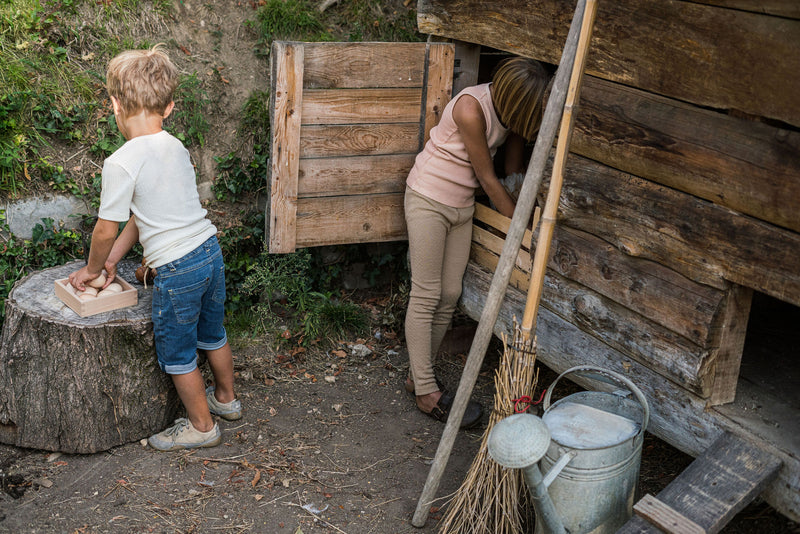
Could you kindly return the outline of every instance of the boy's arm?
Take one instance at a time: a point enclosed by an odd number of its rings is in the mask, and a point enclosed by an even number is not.
[[[114,244],[117,234],[119,223],[99,218],[93,231],[89,257],[87,265],[81,269],[70,274],[69,279],[70,284],[75,288],[82,291],[85,290],[85,283],[98,277],[102,272],[105,263]]]
[[[122,259],[138,240],[139,236],[138,228],[135,221],[135,217],[132,215],[119,235],[116,239],[106,260],[104,266],[107,273],[107,279],[104,287],[111,283],[116,275],[118,262]]]

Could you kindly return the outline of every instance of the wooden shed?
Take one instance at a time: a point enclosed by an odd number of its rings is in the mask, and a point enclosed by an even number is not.
[[[537,325],[538,359],[557,373],[577,364],[594,364],[626,375],[644,391],[653,410],[649,430],[681,450],[698,457],[724,432],[739,436],[780,460],[782,465],[762,496],[784,515],[800,521],[800,359],[796,353],[759,351],[742,359],[751,315],[766,316],[766,307],[780,308],[783,318],[800,318],[800,8],[795,0],[600,1],[564,181],[557,225]],[[272,57],[273,149],[268,221],[271,252],[287,252],[303,246],[404,239],[402,200],[406,173],[449,96],[462,87],[484,81],[500,56],[517,53],[557,67],[575,5],[563,0],[418,0],[418,30],[431,36],[428,43],[276,43]],[[509,220],[483,206],[477,211],[472,257],[465,279],[462,307],[478,320]],[[537,246],[535,233],[524,244],[495,331],[512,332],[512,317],[522,315],[531,251]],[[794,319],[770,322],[775,329],[799,329]]]

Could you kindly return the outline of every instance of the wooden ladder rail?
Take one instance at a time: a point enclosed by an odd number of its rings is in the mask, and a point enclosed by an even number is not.
[[[725,432],[700,456],[696,459],[655,497],[647,495],[634,505],[634,516],[616,534],[660,534],[664,532],[679,534],[711,534],[719,532],[735,515],[756,498],[777,474],[782,462],[767,451],[729,432]]]

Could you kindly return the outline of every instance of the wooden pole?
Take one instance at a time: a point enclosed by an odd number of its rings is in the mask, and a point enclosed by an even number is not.
[[[438,489],[441,477],[448,460],[468,401],[473,389],[494,328],[522,239],[530,217],[562,113],[573,62],[576,54],[579,33],[587,0],[578,0],[559,66],[520,194],[478,325],[453,404],[434,459],[411,522],[414,527],[423,527],[428,517],[430,505]]]
[[[528,340],[535,331],[536,320],[543,289],[546,266],[549,256],[563,181],[565,163],[569,152],[570,140],[575,118],[574,108],[579,98],[586,58],[593,27],[596,10],[596,0],[588,0],[582,24],[575,62],[571,74],[569,86],[560,127],[550,186],[541,220],[541,226],[535,252],[531,273],[532,278],[527,296],[521,328],[522,339]]]

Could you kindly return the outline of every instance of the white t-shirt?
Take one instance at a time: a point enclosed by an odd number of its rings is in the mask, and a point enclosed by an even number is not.
[[[157,267],[180,258],[195,249],[217,232],[216,228],[206,217],[206,210],[202,208],[197,190],[195,174],[188,152],[180,141],[165,131],[154,134],[139,136],[128,141],[105,160],[102,175],[102,187],[98,217],[117,222],[127,221],[132,213],[135,217],[145,257],[150,267]]]

